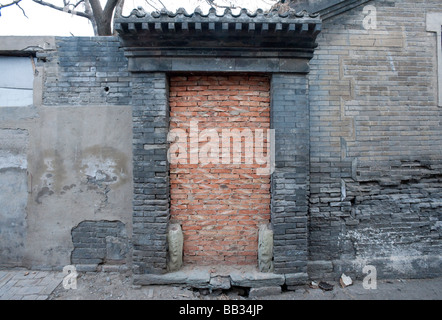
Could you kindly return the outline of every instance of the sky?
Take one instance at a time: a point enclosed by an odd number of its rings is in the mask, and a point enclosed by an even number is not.
[[[86,18],[76,16],[34,3],[32,0],[21,0],[20,5],[25,12],[27,17],[24,16],[22,11],[18,6],[14,5],[1,10],[0,23],[0,36],[13,35],[19,36],[34,35],[75,36],[93,36],[92,26]],[[180,7],[184,7],[190,14],[198,5],[205,12],[209,9],[204,0],[125,0],[123,15],[129,15],[132,9],[141,6],[148,12],[156,10],[147,4],[149,2],[161,9],[161,2],[171,11],[175,11]],[[217,0],[221,3],[226,3],[233,2],[238,5],[253,11],[259,8],[268,9],[275,0]],[[63,0],[44,0],[62,7]],[[11,2],[10,0],[0,0],[0,3],[5,4]],[[101,0],[103,7],[106,0]]]

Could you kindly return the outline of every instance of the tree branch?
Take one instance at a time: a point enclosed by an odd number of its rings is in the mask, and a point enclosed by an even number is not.
[[[277,0],[269,0],[271,1],[261,0],[268,5],[273,5],[277,2],[280,2]],[[283,2],[282,0],[281,2]]]
[[[216,3],[216,0],[206,0],[206,2],[213,8],[217,7],[215,8],[232,9],[241,9],[241,7],[233,5],[233,4],[229,6],[225,5],[220,5]]]
[[[6,4],[7,5],[0,4],[0,9],[8,7],[13,5],[17,5],[20,9],[25,17],[28,18],[28,17],[25,12],[23,8],[22,8],[19,3],[23,0],[15,0],[10,3]]]
[[[106,3],[105,7],[103,11],[103,16],[106,17],[111,17],[114,10],[119,0],[108,0]]]
[[[157,11],[161,11],[157,8],[147,0],[145,0],[146,3],[155,10]]]
[[[25,17],[29,19],[25,12],[25,10],[21,7],[19,3],[21,0],[15,4],[20,8],[20,9]]]
[[[94,18],[91,6],[89,0],[84,0],[85,9],[85,13],[91,16],[92,17],[90,20],[91,23],[94,31],[94,35],[98,35],[98,28],[97,23]]]
[[[84,0],[82,0],[78,1],[75,5],[72,4],[74,9],[78,7],[77,6],[81,4],[82,3],[84,3]]]
[[[51,3],[43,1],[44,0],[32,0],[32,1],[41,5],[47,6],[51,8],[55,9],[59,11],[65,12],[76,15],[82,17],[84,17],[90,20],[93,18],[91,15],[81,11],[77,11],[69,9],[69,7],[66,11],[66,7],[63,7],[57,6]]]
[[[105,36],[112,35],[112,19],[114,11],[118,3],[124,0],[107,0],[103,10],[100,0],[62,0],[64,4],[60,6],[53,4],[51,0],[32,0],[33,2],[60,11],[87,18],[92,24],[94,30],[94,34],[98,36]],[[22,1],[20,0],[7,0],[10,1]],[[84,9],[79,5],[84,4]],[[78,12],[76,8],[82,8]]]
[[[89,0],[89,3],[91,7],[93,16],[97,24],[97,26],[100,22],[103,11],[102,7],[99,0]]]
[[[15,0],[10,3],[4,5],[0,3],[0,9],[3,8],[4,8],[14,5],[18,4],[20,1],[23,1],[21,0]]]
[[[163,7],[163,8],[167,10],[166,6],[165,6],[161,0],[158,0],[158,1]]]

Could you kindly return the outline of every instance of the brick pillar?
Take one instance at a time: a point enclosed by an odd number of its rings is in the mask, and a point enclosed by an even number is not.
[[[167,136],[169,125],[168,87],[167,77],[165,73],[133,73],[132,78],[133,134],[133,161],[134,189],[133,212],[133,261],[134,273],[166,273],[167,242],[166,238],[169,219],[169,168],[167,160]]]
[[[309,178],[309,118],[308,85],[306,74],[274,74],[271,83],[271,126],[275,131],[275,171],[272,176],[272,186],[271,219],[274,232],[274,259],[275,273],[291,274],[296,273],[306,273],[308,252],[307,251]]]

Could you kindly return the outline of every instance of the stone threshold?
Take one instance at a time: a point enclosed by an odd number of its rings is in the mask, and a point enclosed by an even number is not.
[[[199,289],[229,289],[233,287],[257,288],[264,287],[281,286],[286,285],[288,289],[307,284],[308,277],[307,273],[280,274],[259,272],[256,266],[216,266],[210,267],[186,266],[178,271],[164,274],[151,274],[133,275],[133,285],[183,285]]]

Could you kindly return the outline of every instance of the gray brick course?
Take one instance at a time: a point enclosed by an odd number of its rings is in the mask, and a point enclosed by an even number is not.
[[[425,31],[425,12],[442,12],[441,1],[426,1],[419,4],[426,10],[415,11],[415,1],[370,1],[377,9],[377,29],[365,30],[362,26],[364,15],[362,6],[323,22],[323,31],[318,38],[319,47],[310,63],[311,69],[309,76],[311,185],[309,223],[309,276],[339,278],[341,271],[361,277],[363,264],[372,264],[378,267],[378,275],[384,277],[420,277],[433,276],[440,267],[440,230],[435,226],[440,223],[441,175],[441,130],[433,125],[440,120],[441,114],[436,102],[437,96],[434,70],[435,44],[432,34]],[[327,261],[327,268],[316,267]],[[347,194],[340,193],[342,184]]]
[[[308,130],[305,125],[309,120],[309,111],[307,99],[308,89],[307,79],[304,75],[292,74],[273,74],[271,88],[272,103],[271,108],[271,128],[275,129],[275,149],[276,169],[272,176],[272,184],[271,219],[274,232],[274,264],[276,273],[291,273],[306,272],[307,264],[307,223],[296,224],[301,218],[304,223],[308,213],[308,208],[309,156],[309,143]]]
[[[167,134],[169,126],[168,85],[168,79],[165,73],[134,73],[132,84],[133,125],[134,185],[134,195],[133,208],[134,212],[133,231],[133,242],[134,246],[133,261],[135,273],[166,273],[166,257],[167,249],[166,232],[169,219],[169,179],[168,175],[169,169],[167,161]]]
[[[105,263],[111,261],[114,263],[118,262],[123,263],[127,262],[127,255],[129,250],[128,245],[128,235],[124,224],[119,221],[82,221],[77,227],[73,228],[71,232],[74,249],[71,254],[71,263],[75,265],[96,265]]]
[[[39,60],[38,64],[43,66],[45,75],[43,99],[43,105],[85,105],[89,104],[102,105],[129,105],[131,97],[130,78],[127,69],[127,60],[119,46],[119,38],[107,37],[71,37],[67,38],[56,37],[56,51],[48,51],[37,53]]]

